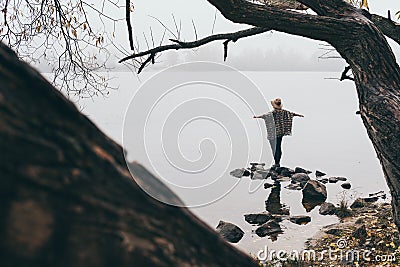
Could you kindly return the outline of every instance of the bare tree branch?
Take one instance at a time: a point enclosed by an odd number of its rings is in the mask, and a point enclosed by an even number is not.
[[[270,30],[270,28],[263,28],[255,27],[250,29],[242,30],[237,32],[222,34],[215,34],[195,41],[189,42],[185,42],[173,39],[170,40],[175,43],[154,48],[138,53],[133,54],[121,59],[120,63],[128,60],[142,57],[150,55],[149,59],[145,61],[145,64],[149,63],[152,57],[161,52],[169,50],[190,49],[194,48],[199,47],[208,43],[219,40],[225,40],[226,43],[230,41],[235,42],[240,39],[251,36],[266,32]]]
[[[309,7],[314,10],[317,14],[322,15],[326,15],[340,17],[347,10],[355,9],[355,7],[344,1],[338,0],[296,0],[299,2]],[[383,34],[392,39],[400,45],[400,24],[396,23],[391,19],[390,10],[388,10],[388,14],[387,18],[376,14],[370,14],[366,9],[360,9],[360,13],[361,12],[369,19],[381,30]],[[359,3],[352,3],[355,4],[359,5]]]
[[[130,48],[133,52],[134,50],[133,33],[131,22],[131,16],[130,18],[131,10],[131,5],[130,0],[126,0],[126,5],[125,9],[126,17],[126,21],[128,33]]]
[[[290,10],[284,10],[269,6],[252,3],[245,0],[207,0],[221,12],[223,16],[232,22],[246,24],[258,27],[267,28],[287,33],[301,36],[313,39],[326,41],[337,40],[344,37],[340,34],[347,32],[349,28],[354,28],[354,31],[357,31],[358,22],[343,16],[339,17],[318,15],[312,15]],[[314,6],[319,7],[321,2],[328,2],[341,3],[344,1],[338,0],[300,0],[298,1],[309,6]],[[345,8],[353,8],[346,3],[338,7]]]
[[[355,32],[358,25],[354,20],[346,18],[340,18],[317,15],[311,15],[295,11],[277,8],[281,6],[279,0],[265,0],[265,4],[254,3],[244,0],[207,0],[212,4],[228,19],[233,22],[246,24],[256,26],[250,29],[233,33],[212,35],[196,41],[186,42],[177,39],[170,39],[175,44],[164,45],[133,54],[121,59],[119,62],[124,62],[131,59],[137,59],[143,57],[148,56],[147,60],[141,63],[139,67],[139,73],[151,61],[153,64],[155,56],[161,52],[169,50],[190,49],[199,47],[213,41],[219,40],[223,40],[224,60],[226,60],[228,53],[228,45],[230,41],[235,41],[238,39],[254,35],[274,29],[279,31],[325,41],[337,40],[341,38],[340,33],[347,32],[350,27],[353,27]],[[349,9],[354,8],[341,0],[325,0],[299,0],[301,4],[308,5],[317,10],[320,9],[325,13],[329,10],[335,8]],[[320,2],[329,2],[323,11]],[[175,18],[173,17],[175,27],[180,36],[178,28]],[[159,22],[169,31],[164,24]]]
[[[393,22],[391,19],[383,17],[378,15],[372,14],[370,14],[370,19],[381,31],[384,35],[390,38],[399,44],[400,44],[400,24]]]

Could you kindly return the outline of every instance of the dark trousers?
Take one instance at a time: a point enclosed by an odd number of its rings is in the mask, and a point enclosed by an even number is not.
[[[276,164],[280,164],[280,162],[282,154],[282,148],[281,150],[282,140],[283,136],[280,136],[275,139],[269,140],[269,141],[273,155],[275,163]]]

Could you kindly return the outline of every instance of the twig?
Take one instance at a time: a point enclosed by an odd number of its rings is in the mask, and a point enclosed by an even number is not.
[[[224,44],[224,61],[226,61],[228,54],[228,46],[229,40],[225,40],[227,41],[224,41],[223,46]]]
[[[346,74],[351,70],[351,67],[350,66],[346,66],[344,70],[341,75],[340,80],[341,81],[346,80],[346,79],[354,81],[354,78]]]
[[[150,61],[154,62],[154,54],[151,54],[141,65],[138,70],[138,74],[140,74],[145,67]]]
[[[194,30],[195,36],[195,40],[197,40],[198,39],[197,30],[194,22],[192,18],[192,23]]]
[[[155,20],[160,24],[162,25],[164,29],[171,33],[176,39],[179,39],[178,36],[174,35],[176,34],[172,32],[161,20],[153,16],[149,16],[149,17],[154,19]]]
[[[216,22],[217,16],[217,8],[215,11],[213,24],[211,34],[215,33],[214,32]]]

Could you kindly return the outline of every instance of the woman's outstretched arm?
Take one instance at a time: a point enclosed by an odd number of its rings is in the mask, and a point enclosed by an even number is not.
[[[304,115],[295,113],[293,111],[293,116],[304,117]]]

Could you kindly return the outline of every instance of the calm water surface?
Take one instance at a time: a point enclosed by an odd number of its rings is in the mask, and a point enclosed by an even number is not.
[[[327,78],[338,77],[341,73],[303,72],[246,72],[245,74],[258,86],[265,99],[270,100],[280,96],[284,102],[284,108],[305,115],[305,119],[295,118],[293,136],[284,138],[282,164],[292,168],[300,166],[313,171],[318,170],[324,171],[330,176],[344,176],[349,178],[354,188],[344,193],[339,184],[328,184],[328,200],[336,204],[344,196],[349,199],[369,193],[387,189],[381,169],[374,150],[364,128],[360,117],[354,114],[358,109],[358,102],[353,82],[342,82]],[[255,149],[230,153],[228,142],[224,141],[226,137],[220,126],[208,121],[195,121],[192,126],[184,129],[179,141],[179,150],[189,162],[194,162],[203,156],[207,159],[207,143],[202,143],[207,136],[214,140],[216,149],[211,149],[217,156],[215,160],[216,170],[222,171],[217,187],[230,186],[235,180],[218,160],[226,160],[227,155],[233,155],[230,166],[245,167],[248,161],[238,160],[237,153],[247,153],[249,161],[263,161],[269,165],[272,161],[269,148],[260,133],[260,129],[266,131],[262,123],[251,118],[252,113],[244,107],[242,99],[237,101],[231,96],[203,85],[193,85],[193,90],[189,90],[187,94],[177,92],[156,110],[154,125],[165,118],[166,114],[172,114],[167,108],[176,108],[187,99],[197,99],[204,93],[207,97],[214,93],[220,102],[232,101],[228,106],[235,111],[235,116],[240,118]],[[312,222],[304,226],[300,226],[287,221],[281,223],[285,231],[275,242],[267,238],[260,238],[250,232],[255,228],[245,222],[243,215],[252,212],[261,212],[265,210],[265,202],[271,190],[262,188],[254,190],[260,183],[243,178],[232,191],[217,201],[191,210],[213,228],[222,220],[234,223],[245,231],[245,237],[236,246],[245,251],[253,254],[267,246],[271,249],[301,249],[306,239],[312,236],[323,226],[338,221],[334,216],[320,216],[317,208],[311,211]],[[133,73],[116,73],[114,83],[120,88],[111,92],[107,98],[100,97],[90,100],[82,100],[78,104],[86,115],[96,123],[98,127],[116,141],[122,144],[122,137],[124,116],[131,99],[147,78],[151,77],[154,73],[145,73],[138,78]],[[152,164],[147,164],[146,155],[138,153],[132,148],[126,147],[130,159],[142,162],[154,173],[164,177],[173,176],[188,180],[192,179],[190,173],[176,173],[176,170],[170,170],[165,158],[158,150],[158,140],[161,130],[154,129],[146,133],[147,142],[154,144],[154,153],[150,151]],[[307,214],[301,203],[301,192],[282,189],[281,202],[289,206],[291,215]],[[190,201],[192,196],[184,192],[176,192],[186,202]],[[263,113],[270,110],[266,102],[264,111],[257,107],[254,113]],[[232,73],[220,73],[230,79]],[[204,194],[215,194],[209,189]],[[139,125],[137,131],[143,131]],[[191,110],[186,107],[183,112]],[[241,150],[240,146],[235,150]]]

